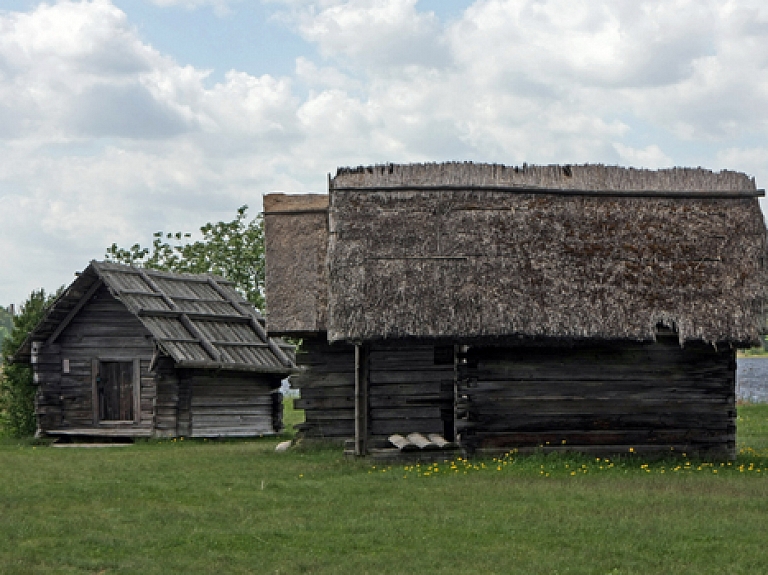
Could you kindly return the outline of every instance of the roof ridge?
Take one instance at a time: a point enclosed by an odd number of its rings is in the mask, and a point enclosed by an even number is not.
[[[462,162],[446,162],[444,163],[388,164],[340,168],[330,182],[330,189],[335,190],[359,188],[409,188],[439,185],[465,187],[526,187],[559,190],[622,191],[664,191],[671,192],[693,190],[704,192],[755,191],[755,179],[741,172],[726,170],[717,172],[703,168],[672,167],[655,170],[640,168],[613,166],[598,164],[564,164],[508,166],[501,164]]]

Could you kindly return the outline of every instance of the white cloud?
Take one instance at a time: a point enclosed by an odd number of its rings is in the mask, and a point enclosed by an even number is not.
[[[654,169],[669,167],[674,166],[671,158],[666,154],[662,150],[658,145],[653,144],[641,149],[634,148],[617,142],[614,146],[619,156],[622,165],[630,165],[636,167]]]
[[[263,191],[323,191],[326,174],[338,166],[384,162],[466,160],[514,163],[620,163],[654,168],[682,163],[743,170],[768,182],[768,153],[761,143],[768,134],[768,9],[756,0],[725,1],[705,0],[478,0],[448,25],[420,9],[417,0],[272,0],[280,20],[311,46],[281,75],[249,73],[224,66],[215,73],[169,57],[143,41],[129,17],[106,0],[42,4],[28,13],[0,13],[0,250],[10,269],[24,269],[21,275],[0,274],[0,304],[40,284],[57,287],[44,277],[66,277],[115,241],[123,245],[149,239],[156,230],[193,230],[206,221],[230,217],[243,202],[258,210]],[[163,6],[236,8],[235,3],[198,0],[153,0]]]
[[[295,190],[302,188],[284,167],[291,162],[286,150],[302,137],[296,112],[299,106],[288,79],[229,71],[222,82],[207,87],[208,71],[180,65],[142,42],[124,14],[105,0],[90,2],[60,2],[52,6],[43,4],[31,12],[0,15],[0,121],[0,155],[0,249],[13,273],[0,276],[0,294],[13,293],[16,300],[49,277],[68,277],[92,258],[103,257],[105,247],[115,241],[124,245],[149,240],[156,229],[194,230],[206,221],[231,217],[238,206],[248,202],[254,211],[260,209],[260,192],[279,186]],[[35,270],[24,260],[34,251],[37,262]]]
[[[159,54],[139,41],[128,24],[124,14],[105,0],[96,0],[90,3],[62,2],[52,6],[43,4],[31,13],[0,16],[0,69],[5,71],[0,80],[0,98],[11,110],[16,128],[0,136],[7,138],[36,138],[42,141],[78,137],[79,132],[110,132],[121,121],[116,116],[118,110],[111,111],[103,104],[143,100],[143,104],[152,105],[139,81],[142,75],[166,62]],[[171,123],[176,120],[170,111],[147,111],[152,120]]]
[[[414,65],[430,67],[446,65],[446,49],[442,42],[439,22],[433,13],[425,13],[417,11],[417,0],[327,0],[319,2],[299,2],[289,0],[283,3],[291,7],[290,11],[282,14],[283,20],[293,23],[305,40],[316,43],[323,57],[345,62],[352,66],[363,64],[372,68],[370,72],[375,76],[376,68],[388,68]]]

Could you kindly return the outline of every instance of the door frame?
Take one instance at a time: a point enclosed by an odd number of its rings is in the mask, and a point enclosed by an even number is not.
[[[141,380],[140,367],[140,358],[135,358],[126,360],[125,357],[120,358],[116,357],[102,356],[92,358],[91,365],[92,409],[93,425],[132,425],[141,423],[141,393],[140,384]],[[100,420],[98,380],[100,369],[100,362],[132,363],[132,384],[133,420]]]

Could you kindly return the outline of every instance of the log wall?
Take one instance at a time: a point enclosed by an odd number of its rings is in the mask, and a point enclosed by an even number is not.
[[[301,397],[294,402],[295,408],[304,410],[305,422],[296,426],[303,438],[317,438],[337,440],[354,438],[355,434],[354,422],[355,410],[354,406],[355,378],[355,353],[354,346],[342,344],[329,345],[323,333],[317,337],[304,339],[297,355],[297,364],[304,368],[303,373],[290,377],[291,386],[299,390]]]
[[[33,355],[33,367],[38,389],[35,402],[39,428],[42,433],[84,435],[178,437],[255,436],[278,433],[282,427],[282,398],[279,391],[281,375],[177,369],[171,358],[161,357],[150,374],[149,369],[155,349],[151,333],[103,286],[71,321],[52,344],[36,343]],[[99,421],[98,408],[94,401],[95,373],[100,361],[131,361],[138,370],[139,389],[138,402],[134,406],[134,420],[130,422]]]
[[[275,434],[281,430],[282,397],[279,392],[280,376],[253,374],[217,372],[183,371],[180,376],[180,389],[188,391],[179,395],[189,395],[179,400],[180,430],[185,424],[184,406],[188,403],[189,432],[185,435],[192,437],[245,437]]]
[[[60,345],[54,344],[40,348],[40,344],[33,344],[32,360],[33,378],[38,387],[35,396],[35,409],[38,431],[43,432],[48,429],[52,429],[61,426],[62,417],[61,374],[62,366]]]
[[[105,434],[144,435],[151,433],[156,389],[154,376],[148,372],[153,350],[150,334],[131,313],[102,286],[73,319],[52,345],[41,344],[37,367],[34,367],[39,386],[37,404],[38,423],[42,431],[77,429],[102,430]],[[137,424],[94,423],[93,382],[93,360],[130,361],[139,359],[140,371],[140,418]],[[69,365],[69,373],[64,373],[63,363],[66,359]]]
[[[454,434],[454,375],[453,346],[441,350],[448,353],[441,353],[432,345],[382,346],[373,345],[368,354],[368,366],[369,436],[374,443],[384,440],[391,434],[406,435],[413,432],[425,434],[437,433],[452,441]]]
[[[181,392],[178,375],[174,367],[174,363],[170,358],[164,357],[159,360],[156,368],[157,390],[155,404],[154,434],[158,437],[167,437],[188,436],[188,410],[186,420],[179,416],[179,410]],[[186,428],[183,422],[187,423]]]
[[[711,345],[687,344],[682,350],[675,337],[660,337],[656,344],[635,343],[569,348],[471,348],[459,361],[457,391],[458,428],[462,445],[471,452],[507,451],[513,449],[567,449],[597,453],[683,452],[718,457],[735,458],[735,350],[715,351]]]

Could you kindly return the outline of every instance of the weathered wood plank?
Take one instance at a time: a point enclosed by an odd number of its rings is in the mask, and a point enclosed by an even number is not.
[[[556,434],[568,443],[614,443],[661,444],[695,440],[719,443],[725,451],[733,448],[735,364],[732,352],[716,352],[709,346],[692,346],[681,349],[675,340],[665,340],[660,343],[593,346],[560,349],[554,354],[545,348],[473,349],[467,355],[467,362],[459,366],[457,411],[461,414],[457,425],[464,443],[470,450],[483,448],[493,442],[509,447],[534,445],[537,441],[554,442]]]
[[[442,409],[448,409],[453,410],[453,398],[435,394],[430,395],[417,395],[411,396],[387,395],[371,396],[369,404],[371,408],[403,408],[425,406],[438,407]]]
[[[409,370],[407,371],[372,371],[370,375],[370,381],[371,385],[384,384],[410,384],[431,383],[435,382],[444,384],[453,387],[453,371],[447,372],[443,370],[437,371],[415,370]]]
[[[388,409],[384,408],[373,408],[370,410],[371,420],[384,419],[389,419],[393,420],[398,419],[440,419],[442,415],[440,407],[436,406],[425,406],[421,407],[397,408]]]
[[[444,426],[442,421],[433,419],[397,419],[393,420],[385,419],[375,419],[370,421],[370,432],[372,436],[388,436],[396,433],[407,434],[415,431],[423,434],[436,433],[442,433]]]
[[[292,387],[299,389],[323,387],[334,387],[343,386],[354,387],[354,371],[347,373],[340,373],[336,372],[330,373],[322,373],[312,372],[296,376],[291,376],[289,380]]]
[[[305,398],[301,398],[294,400],[294,407],[298,409],[310,410],[319,409],[354,409],[354,395],[349,395],[341,396],[322,397],[313,399]]]
[[[431,395],[438,397],[442,396],[449,397],[453,397],[453,389],[452,385],[445,385],[440,381],[435,382],[403,384],[382,385],[384,384],[372,385],[370,388],[370,395],[375,396],[392,395],[392,396]]]
[[[571,415],[567,417],[558,414],[517,416],[510,417],[501,415],[495,417],[482,414],[473,414],[472,420],[460,419],[455,423],[458,429],[480,430],[490,432],[534,431],[589,430],[624,429],[645,429],[650,428],[659,429],[685,427],[692,429],[727,429],[732,426],[731,418],[715,414],[705,417],[704,413],[684,416],[674,413],[662,413],[658,414],[630,415],[603,415],[599,417],[592,415]]]

